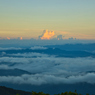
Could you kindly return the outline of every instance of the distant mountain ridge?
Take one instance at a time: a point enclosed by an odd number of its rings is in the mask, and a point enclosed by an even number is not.
[[[72,51],[70,50],[63,50],[59,48],[49,48],[47,49],[39,49],[41,50],[38,49],[34,50],[30,49],[26,49],[16,50],[2,50],[0,51],[1,53],[4,52],[7,54],[12,54],[23,53],[32,53],[30,52],[35,53],[33,52],[38,53],[39,53],[51,55],[56,55],[58,57],[95,57],[95,53],[93,53],[83,50],[75,50],[77,51],[73,50]],[[7,56],[6,54],[5,56]],[[8,55],[8,56],[9,56],[10,55]]]
[[[0,69],[0,76],[20,76],[24,74],[32,74],[30,72],[19,69]]]
[[[79,50],[86,51],[95,51],[95,43],[92,43],[88,44],[71,44],[57,45],[48,45],[44,47],[53,48],[58,48],[62,50],[76,51],[81,51]]]

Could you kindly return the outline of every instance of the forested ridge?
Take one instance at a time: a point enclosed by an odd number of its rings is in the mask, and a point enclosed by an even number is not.
[[[49,95],[51,94],[46,94],[42,92],[37,92],[39,93],[32,91],[33,92],[28,92],[19,90],[15,90],[11,88],[3,87],[5,86],[0,86],[0,95]],[[53,94],[56,95],[83,95],[78,93],[77,93],[76,89],[75,92],[70,92],[72,91],[68,92],[64,92],[63,94],[63,92],[60,94]],[[85,94],[88,95],[90,94]]]
[[[0,86],[0,95],[31,95],[31,92],[27,92],[19,90],[15,90],[11,88],[3,87],[5,86]]]

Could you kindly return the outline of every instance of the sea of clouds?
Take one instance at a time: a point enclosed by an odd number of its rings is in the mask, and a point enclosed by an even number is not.
[[[51,84],[71,84],[83,82],[91,83],[91,84],[95,83],[95,58],[89,57],[79,57],[75,58],[61,57],[57,57],[54,55],[49,55],[35,52],[25,53],[21,53],[7,54],[4,52],[1,53],[2,56],[0,58],[0,69],[6,70],[10,70],[10,69],[14,70],[15,68],[30,72],[32,74],[24,74],[20,76],[0,76],[0,82],[4,82],[20,84],[29,84],[34,85]],[[42,49],[47,49],[45,48],[41,47],[43,48]],[[30,49],[34,49],[33,47]],[[38,48],[41,49],[40,47]]]

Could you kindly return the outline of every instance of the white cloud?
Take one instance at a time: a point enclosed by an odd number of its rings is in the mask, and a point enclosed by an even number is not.
[[[13,47],[5,48],[0,47],[0,50],[21,50],[23,48],[17,48]]]
[[[38,50],[47,49],[47,47],[45,47],[39,46],[36,46],[29,48],[33,50],[37,50],[40,49]]]
[[[93,58],[88,57],[84,58],[58,58],[60,57],[56,58],[55,56],[50,56],[45,54],[35,53],[26,53],[28,54],[24,53],[26,54],[13,54],[13,56],[17,56],[15,57],[1,57],[0,60],[1,64],[3,62],[7,62],[9,63],[5,65],[9,65],[10,63],[10,65],[15,64],[11,67],[16,68],[17,68],[21,69],[26,70],[33,73],[40,73],[38,72],[44,73],[55,74],[59,75],[57,74],[61,75],[66,73],[67,74],[68,72],[68,76],[69,75],[73,73],[75,74],[75,72],[78,73],[80,72],[91,71],[95,70],[95,59]],[[34,56],[36,56],[35,58],[31,58]],[[18,56],[23,56],[21,57],[17,57]]]
[[[32,57],[30,58],[35,57],[49,57],[49,55],[45,54],[44,54],[33,52],[29,53],[24,53],[20,54],[22,53],[12,54],[7,54],[10,56],[21,57],[25,57],[29,58]]]
[[[76,76],[72,76],[65,78],[67,77],[60,77],[52,75],[45,75],[41,74],[29,75],[26,74],[21,76],[0,76],[0,82],[9,82],[19,84],[28,84],[35,85],[50,84],[61,84],[59,83],[64,84],[71,84],[84,82],[91,83],[91,84],[95,83],[95,73],[87,73],[89,74],[85,74],[83,77],[82,75]]]

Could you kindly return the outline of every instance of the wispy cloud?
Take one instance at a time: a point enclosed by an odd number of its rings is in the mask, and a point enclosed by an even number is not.
[[[37,50],[40,49],[38,50],[47,49],[47,47],[39,46],[36,46],[29,48],[33,50]]]
[[[23,48],[14,48],[16,47],[4,48],[0,47],[0,50],[21,50]]]

